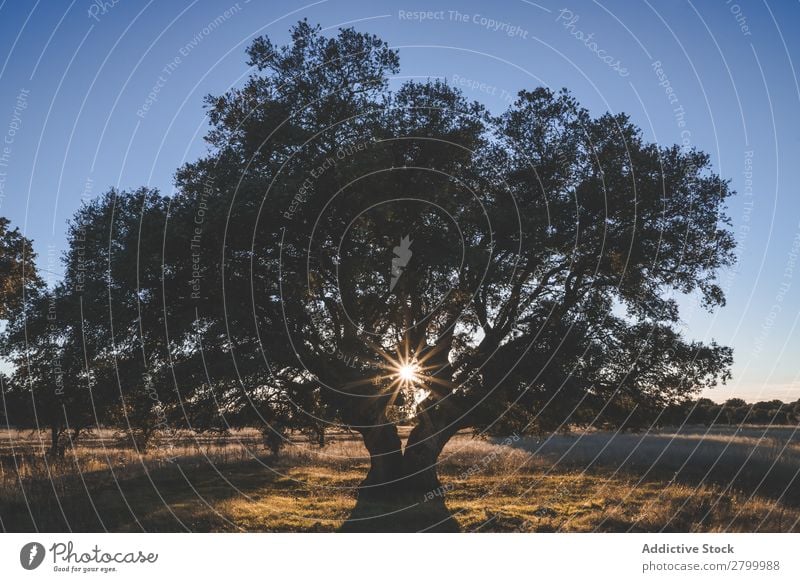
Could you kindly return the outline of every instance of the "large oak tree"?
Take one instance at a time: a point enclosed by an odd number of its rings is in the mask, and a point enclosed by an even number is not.
[[[45,333],[29,344],[23,323],[12,327],[13,347],[22,364],[32,349],[42,363],[54,348],[72,367],[75,407],[91,399],[93,419],[117,423],[131,432],[138,447],[161,425],[213,431],[250,425],[279,440],[290,427],[320,436],[331,426],[359,432],[372,459],[359,500],[416,500],[440,487],[435,467],[445,444],[460,430],[494,434],[555,430],[570,425],[630,427],[650,423],[666,408],[727,377],[732,355],[728,348],[689,340],[680,333],[677,297],[688,294],[712,309],[725,301],[715,278],[720,268],[732,264],[734,244],[724,206],[731,192],[702,152],[648,143],[625,114],[591,116],[567,91],[523,90],[505,113],[493,114],[443,81],[392,81],[399,68],[398,54],[377,37],[345,28],[332,38],[303,21],[293,28],[289,45],[277,47],[267,38],[256,39],[247,51],[254,71],[243,86],[208,100],[209,154],[177,171],[177,193],[169,199],[152,190],[112,191],[78,211],[72,228],[64,282],[51,292],[59,313],[59,327],[46,326],[46,296],[33,308]],[[404,444],[398,426],[412,427]]]
[[[390,82],[399,67],[398,55],[377,37],[347,29],[330,39],[303,21],[293,29],[290,44],[280,47],[259,37],[247,51],[254,71],[244,86],[208,100],[210,153],[178,171],[178,194],[171,202],[164,247],[164,305],[183,406],[224,425],[347,426],[360,433],[371,456],[371,468],[360,490],[361,498],[418,496],[437,487],[436,464],[444,445],[460,430],[500,432],[555,429],[566,424],[627,425],[648,422],[663,408],[727,377],[732,352],[724,347],[687,340],[679,331],[678,295],[691,295],[710,309],[725,302],[715,278],[719,268],[732,264],[734,244],[724,209],[730,186],[712,171],[706,153],[649,143],[625,114],[590,115],[567,91],[523,90],[505,113],[494,115],[441,80]],[[403,444],[397,429],[403,423],[414,427]]]

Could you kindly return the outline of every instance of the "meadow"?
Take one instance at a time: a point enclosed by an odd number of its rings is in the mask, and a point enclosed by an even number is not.
[[[537,437],[483,438],[461,433],[450,442],[440,458],[439,472],[447,507],[462,531],[503,532],[719,532],[800,532],[800,435],[795,427],[692,427],[635,434],[593,431]],[[143,454],[119,445],[109,431],[94,431],[61,458],[45,456],[47,437],[27,431],[0,430],[0,529],[8,531],[340,531],[356,505],[356,487],[366,474],[370,461],[359,439],[345,432],[330,435],[329,444],[321,449],[298,435],[277,457],[269,455],[256,431],[242,430],[224,436],[181,434]]]

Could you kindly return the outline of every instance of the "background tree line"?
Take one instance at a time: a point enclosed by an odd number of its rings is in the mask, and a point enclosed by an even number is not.
[[[701,398],[697,400],[669,406],[663,411],[663,419],[659,423],[665,425],[698,424],[709,426],[720,425],[800,425],[800,399],[793,402],[785,403],[780,400],[761,401],[753,403],[748,403],[740,398],[733,398],[726,400],[723,404],[718,404],[707,398]]]

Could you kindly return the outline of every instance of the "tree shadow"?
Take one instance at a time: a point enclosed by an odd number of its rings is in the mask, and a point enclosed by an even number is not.
[[[455,533],[461,532],[461,528],[441,497],[427,501],[403,499],[380,501],[364,498],[360,496],[352,512],[338,531],[352,533],[360,532],[379,533],[403,533],[422,532]]]
[[[0,500],[0,524],[4,531],[22,532],[29,531],[56,532],[148,531],[169,532],[198,531],[237,531],[237,525],[215,509],[218,505],[245,495],[256,495],[266,487],[275,492],[283,490],[298,495],[296,483],[290,479],[280,479],[261,462],[247,461],[214,468],[209,464],[178,463],[148,468],[148,475],[137,468],[116,468],[116,474],[106,469],[56,476],[51,479],[33,479],[25,481],[25,498],[20,494]]]

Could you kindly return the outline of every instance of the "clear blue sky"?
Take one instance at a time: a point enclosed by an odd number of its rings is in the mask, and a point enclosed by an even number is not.
[[[358,29],[377,33],[400,50],[403,77],[441,77],[465,87],[465,92],[498,112],[516,90],[538,86],[567,87],[594,113],[626,111],[642,127],[648,139],[697,147],[710,153],[715,167],[739,192],[728,207],[740,245],[737,269],[722,274],[729,305],[709,317],[689,299],[683,301],[685,329],[690,338],[714,339],[735,348],[734,381],[707,394],[718,401],[729,397],[797,399],[800,395],[800,257],[792,243],[800,233],[800,198],[796,176],[800,162],[800,91],[795,69],[800,69],[799,2],[576,1],[411,1],[240,2],[197,0],[193,2],[5,0],[0,7],[0,211],[34,239],[41,267],[53,282],[61,269],[58,258],[65,245],[65,222],[86,195],[95,195],[110,187],[149,185],[170,193],[175,168],[203,153],[206,126],[201,99],[241,83],[248,71],[243,50],[260,33],[284,42],[290,24],[304,17],[327,28],[350,23]],[[432,11],[424,21],[411,15],[416,11]]]

